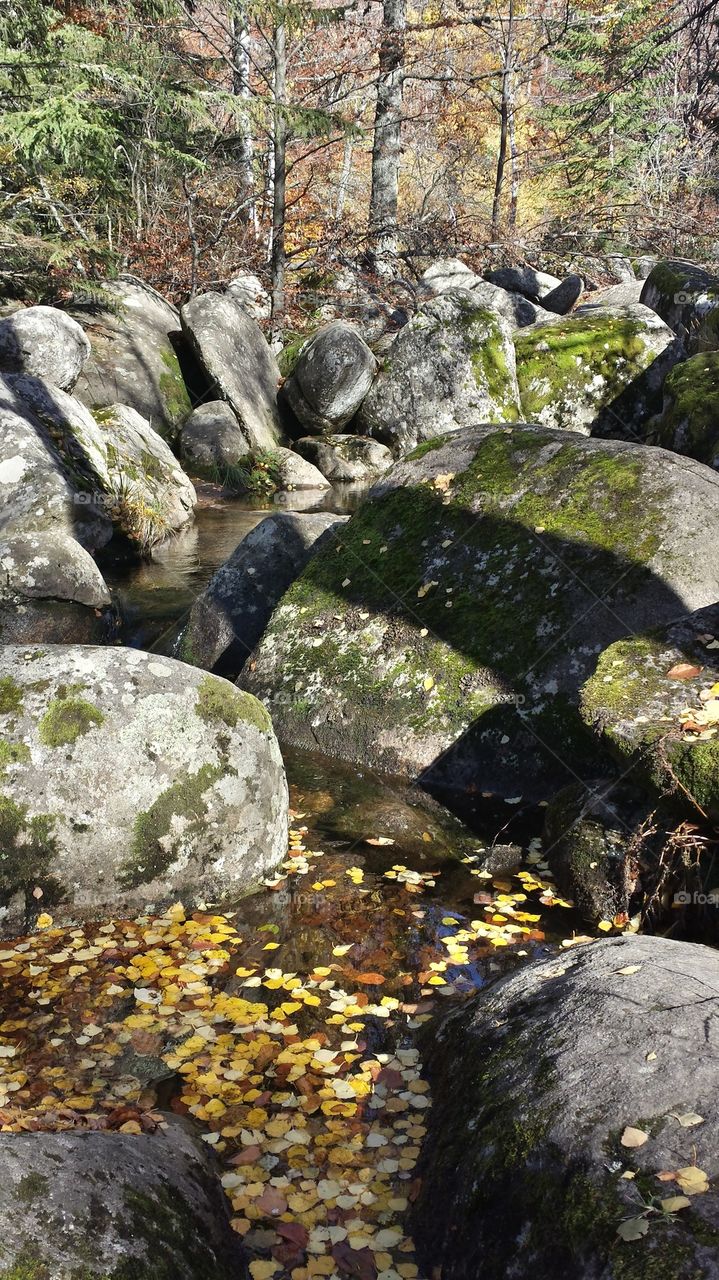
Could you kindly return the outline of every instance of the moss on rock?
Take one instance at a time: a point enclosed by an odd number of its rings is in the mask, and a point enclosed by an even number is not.
[[[104,723],[104,716],[97,707],[86,700],[70,694],[61,697],[58,689],[58,696],[50,702],[45,713],[39,723],[38,734],[43,745],[52,748],[73,744],[93,728]]]
[[[195,773],[185,772],[169,787],[159,795],[149,809],[138,814],[135,820],[132,855],[117,871],[117,880],[123,887],[132,888],[155,879],[167,871],[177,857],[182,844],[197,836],[202,830],[203,819],[207,813],[206,793],[226,771],[219,765],[204,764]]]
[[[207,723],[215,725],[222,724],[234,728],[240,723],[250,724],[262,732],[271,732],[272,724],[269,714],[257,699],[212,675],[208,675],[200,682],[195,712]]]
[[[664,384],[664,407],[654,429],[654,437],[659,445],[678,451],[719,469],[719,352],[713,351],[693,356],[671,370]]]

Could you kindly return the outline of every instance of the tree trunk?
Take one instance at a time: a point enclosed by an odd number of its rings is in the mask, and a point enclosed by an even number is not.
[[[397,222],[406,20],[406,0],[383,0],[383,22],[380,36],[379,63],[372,157],[372,169],[369,220],[369,230],[379,259],[392,257],[397,252]]]
[[[287,123],[285,111],[286,97],[286,27],[281,19],[277,24],[274,34],[274,120],[273,143],[273,198],[272,239],[270,265],[272,310],[272,329],[275,334],[285,310],[285,287],[286,255],[285,244]]]
[[[250,83],[250,60],[251,38],[246,10],[241,6],[234,10],[231,20],[232,91],[234,96],[244,103],[249,103],[251,94]],[[248,201],[246,219],[257,229],[256,205],[253,196],[254,189],[252,129],[248,110],[243,110],[237,123],[236,154],[240,178],[240,194]]]
[[[503,56],[500,109],[500,132],[492,210],[491,237],[493,241],[498,238],[501,218],[501,208],[504,178],[510,129],[510,118],[513,113],[512,91],[514,19],[514,0],[510,0],[507,25],[503,32]]]

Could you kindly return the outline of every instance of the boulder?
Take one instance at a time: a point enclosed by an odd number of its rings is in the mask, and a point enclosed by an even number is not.
[[[104,510],[118,532],[136,549],[143,551],[172,534],[192,519],[196,497],[193,486],[177,462],[167,444],[134,409],[120,404],[96,410],[94,417],[79,400],[59,391],[44,380],[25,376],[8,376],[5,381],[12,392],[50,432],[63,458],[66,471],[84,477],[84,485],[75,496],[79,506]]]
[[[506,290],[518,293],[534,301],[541,301],[544,296],[561,284],[560,278],[528,266],[515,266],[491,269],[484,272],[484,279]]]
[[[592,292],[589,299],[575,309],[574,315],[591,315],[593,311],[609,308],[631,306],[639,303],[642,290],[642,281],[634,280],[629,282],[619,283]]]
[[[96,410],[95,417],[103,438],[106,463],[106,476],[101,478],[102,487],[108,498],[108,509],[116,529],[137,549],[144,551],[175,533],[192,520],[197,499],[193,485],[176,460],[166,442],[136,410],[124,405],[112,405],[108,409]]]
[[[239,305],[253,319],[258,322],[269,320],[271,315],[271,300],[267,291],[257,276],[250,273],[242,273],[235,276],[225,284],[225,289],[235,303]]]
[[[653,267],[644,283],[640,299],[643,304],[653,309],[674,331],[685,344],[689,354],[719,350],[719,276],[711,273],[694,263],[678,259],[660,261]]]
[[[664,397],[662,411],[651,424],[651,438],[664,447],[697,459],[719,470],[719,350],[694,355],[671,370],[664,384]]]
[[[571,311],[584,290],[584,284],[581,276],[577,274],[570,274],[548,293],[543,295],[542,305],[545,310],[560,315],[564,315]]]
[[[194,298],[180,309],[182,327],[216,397],[228,401],[234,411],[248,445],[252,449],[271,449],[281,441],[282,434],[277,405],[277,391],[280,375],[276,360],[259,326],[230,296],[217,293],[208,293]]]
[[[471,290],[457,290],[442,295],[423,305],[397,337],[356,418],[359,433],[374,436],[401,454],[442,432],[456,430],[480,421],[511,422],[520,416],[514,352],[509,324],[503,317],[477,303]]]
[[[219,668],[223,674],[237,675],[260,638],[278,601],[312,556],[347,518],[324,513],[312,514],[281,513],[267,517],[244,537],[228,560],[219,568],[204,591],[195,602],[180,640],[179,653],[184,660],[209,670]]]
[[[671,330],[648,308],[638,305],[596,310],[590,305],[586,312],[527,328],[516,335],[517,374],[524,417],[548,427],[620,438],[635,436],[661,402],[661,387],[668,371],[682,356],[682,348]]]
[[[657,256],[650,254],[643,254],[634,259],[632,264],[635,272],[636,279],[641,282],[646,279],[657,262]]]
[[[625,1280],[631,1278],[719,1277],[719,1206],[715,1191],[697,1195],[703,1184],[699,1174],[675,1175],[694,1166],[713,1181],[719,1172],[716,1077],[719,1061],[714,1019],[719,1013],[719,957],[715,949],[653,937],[632,936],[600,941],[524,967],[460,1006],[440,1024],[430,1023],[424,1034],[424,1052],[433,1098],[421,1160],[419,1190],[410,1223],[423,1275],[441,1275],[444,1280],[577,1280]],[[627,1128],[648,1135],[634,1144],[621,1138]],[[671,1202],[687,1190],[687,1202]]]
[[[231,1229],[215,1161],[187,1123],[168,1116],[165,1127],[150,1135],[93,1130],[0,1134],[0,1157],[3,1169],[0,1203],[4,1224],[0,1255],[0,1275],[11,1280],[119,1280],[235,1280],[245,1274],[239,1239]]]
[[[68,643],[89,644],[112,640],[116,627],[116,615],[109,590],[93,557],[70,533],[58,529],[29,530],[23,533],[5,533],[0,525],[0,639],[3,644],[45,643],[54,644]]]
[[[321,490],[331,488],[330,483],[314,465],[298,454],[288,449],[280,448],[274,450],[272,456],[272,463],[276,476],[277,488],[282,491],[305,490]]]
[[[579,692],[605,645],[629,632],[640,632],[719,598],[715,532],[719,518],[719,477],[709,469],[655,448],[596,440],[524,425],[512,427],[477,426],[428,443],[386,473],[345,527],[310,562],[278,606],[240,682],[267,703],[281,740],[391,773],[419,777],[425,788],[447,798],[477,787],[507,798],[540,799],[577,776],[596,777],[601,751],[578,715]]]
[[[23,373],[44,377],[62,390],[68,390],[75,385],[90,355],[90,343],[81,326],[68,314],[48,306],[31,306],[0,320],[0,370]]]
[[[619,640],[601,652],[596,669],[581,691],[581,710],[584,721],[606,743],[625,769],[631,765],[633,777],[650,785],[655,793],[673,792],[676,800],[719,820],[719,700],[715,686],[719,687],[719,604],[696,611],[662,630]]]
[[[364,482],[373,481],[390,467],[393,461],[391,451],[379,442],[365,437],[339,434],[320,438],[312,437],[302,438],[295,443],[295,449],[304,458],[315,466],[331,483]]]
[[[233,468],[238,460],[249,453],[249,445],[233,410],[226,401],[214,400],[203,404],[194,409],[183,426],[180,436],[181,454],[186,467],[195,475],[216,481]]]
[[[113,620],[109,591],[91,553],[109,540],[113,529],[103,506],[81,501],[94,489],[91,474],[80,458],[69,460],[61,454],[49,429],[19,396],[12,383],[38,380],[11,376],[0,380],[0,637],[4,643],[75,641],[85,643],[107,638]],[[55,402],[72,398],[55,388],[53,394]]]
[[[74,315],[82,322],[90,342],[91,355],[75,388],[76,396],[91,410],[121,403],[133,408],[158,432],[172,439],[191,410],[191,402],[176,351],[182,351],[179,312],[151,287],[133,279],[122,278],[102,285],[102,297],[107,297],[107,306],[97,305],[90,311],[75,310]]]
[[[342,321],[335,321],[322,329],[304,344],[292,372],[283,385],[280,399],[289,407],[305,431],[318,434],[340,430],[353,418],[371,387],[377,368],[377,362],[371,350],[352,326]]]
[[[141,650],[64,645],[44,649],[6,646],[0,650],[0,715],[3,743],[3,781],[0,802],[0,929],[6,937],[29,931],[40,908],[59,921],[132,913],[181,897],[186,905],[238,893],[259,881],[286,849],[287,791],[283,767],[270,719],[261,705],[226,682],[171,659],[159,659]]]
[[[551,799],[545,812],[544,857],[561,892],[573,900],[584,919],[595,925],[600,921],[611,921],[620,914],[630,915],[630,900],[637,887],[637,865],[632,853],[632,837],[644,813],[636,795],[626,786],[618,785],[615,777],[570,784]]]
[[[525,326],[534,323],[545,315],[544,309],[521,293],[509,291],[479,277],[458,258],[438,261],[425,271],[418,284],[418,294],[420,298],[433,297],[459,288],[471,290],[477,303],[504,316],[513,328]]]

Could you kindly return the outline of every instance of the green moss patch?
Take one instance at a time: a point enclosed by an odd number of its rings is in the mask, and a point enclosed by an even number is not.
[[[184,844],[197,838],[202,834],[204,818],[208,809],[206,793],[225,771],[220,765],[205,764],[194,773],[185,770],[171,786],[161,793],[148,810],[139,813],[135,821],[131,857],[118,869],[117,880],[123,888],[133,888],[153,880],[168,870],[177,857],[177,839]]]
[[[9,676],[0,677],[0,714],[13,715],[18,715],[22,713],[24,704],[23,689]]]
[[[250,695],[212,676],[206,676],[198,687],[198,695],[195,707],[196,713],[207,723],[213,725],[223,724],[232,729],[241,723],[251,724],[262,732],[270,732],[272,728],[270,716],[260,702]]]
[[[670,371],[664,385],[664,408],[656,428],[655,437],[658,444],[678,451],[710,465],[719,466],[719,352],[714,351],[693,356]]]
[[[50,702],[45,713],[40,721],[38,729],[40,740],[45,746],[52,748],[73,744],[93,728],[101,725],[104,721],[104,716],[97,707],[85,700],[75,696],[69,695],[64,697],[59,696]]]

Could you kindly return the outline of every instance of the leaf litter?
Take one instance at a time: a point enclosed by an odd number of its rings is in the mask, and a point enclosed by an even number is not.
[[[0,1023],[0,1128],[4,1131],[112,1129],[131,1134],[150,1133],[164,1124],[163,1109],[192,1117],[220,1160],[222,1185],[232,1207],[232,1227],[245,1239],[253,1280],[351,1276],[363,1280],[414,1280],[419,1274],[412,1241],[402,1224],[419,1187],[417,1169],[431,1098],[415,1040],[441,997],[471,994],[506,964],[515,965],[542,946],[549,915],[573,905],[559,896],[535,845],[524,868],[497,878],[482,867],[484,849],[463,858],[460,871],[473,918],[440,902],[442,869],[415,870],[398,862],[373,872],[346,856],[306,848],[307,828],[296,825],[290,833],[288,856],[263,892],[241,902],[239,912],[204,909],[189,913],[179,901],[160,914],[59,929],[44,912],[35,934],[4,945],[0,957],[4,1020]],[[697,1193],[699,1179],[684,1169],[675,1176],[682,1191]],[[375,836],[364,842],[381,848],[394,842]],[[566,944],[593,941],[576,933]],[[309,892],[297,890],[311,876]]]

